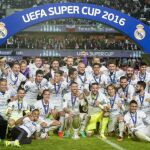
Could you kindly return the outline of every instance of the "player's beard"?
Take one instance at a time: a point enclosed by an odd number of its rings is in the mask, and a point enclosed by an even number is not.
[[[72,64],[68,64],[67,67],[68,69],[72,68],[73,65]]]
[[[127,74],[127,78],[130,79],[132,78],[133,74],[129,73],[131,74]]]
[[[53,69],[54,71],[58,71],[60,69],[58,67],[54,67]]]
[[[142,91],[140,90],[139,90],[134,91],[138,94]]]

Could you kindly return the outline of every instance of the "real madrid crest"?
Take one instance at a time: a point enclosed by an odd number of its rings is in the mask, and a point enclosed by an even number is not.
[[[144,28],[145,27],[141,24],[140,24],[135,27],[138,29],[135,30],[134,35],[137,40],[143,40],[145,38],[146,34]]]
[[[6,26],[5,28],[5,23],[1,22],[0,23],[0,39],[2,39],[6,37],[8,32],[7,31]]]

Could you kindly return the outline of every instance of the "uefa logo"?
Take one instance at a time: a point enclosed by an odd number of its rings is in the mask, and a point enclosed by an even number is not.
[[[4,23],[2,22],[0,22],[0,39],[2,39],[6,37],[8,32],[7,31],[7,30]]]
[[[135,27],[138,29],[135,30],[134,35],[137,40],[143,40],[145,38],[146,34],[144,28],[145,27],[141,24],[140,24]]]

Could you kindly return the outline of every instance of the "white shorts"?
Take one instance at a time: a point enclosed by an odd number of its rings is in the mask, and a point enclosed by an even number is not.
[[[150,137],[150,125],[144,128],[139,129],[139,131],[140,131],[146,135],[146,136]]]

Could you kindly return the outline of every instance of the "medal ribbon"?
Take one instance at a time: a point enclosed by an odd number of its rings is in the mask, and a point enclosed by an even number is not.
[[[45,105],[42,99],[42,103],[44,110],[45,115],[48,114],[49,108],[49,102],[48,105]]]
[[[71,95],[71,99],[72,107],[74,108],[76,101],[76,96]]]
[[[135,126],[136,126],[137,120],[137,113],[136,111],[135,115],[133,115],[130,113],[131,118],[134,125]]]
[[[96,76],[94,74],[93,77],[96,83],[100,84],[101,80],[101,76],[100,75],[98,82]]]
[[[114,72],[111,76],[111,73],[109,76],[111,83],[115,84],[116,82],[115,77],[116,79],[116,72],[114,75]],[[113,79],[112,77],[113,75]]]
[[[116,95],[113,97],[109,98],[111,107],[112,109],[114,106],[114,104],[116,99]]]

